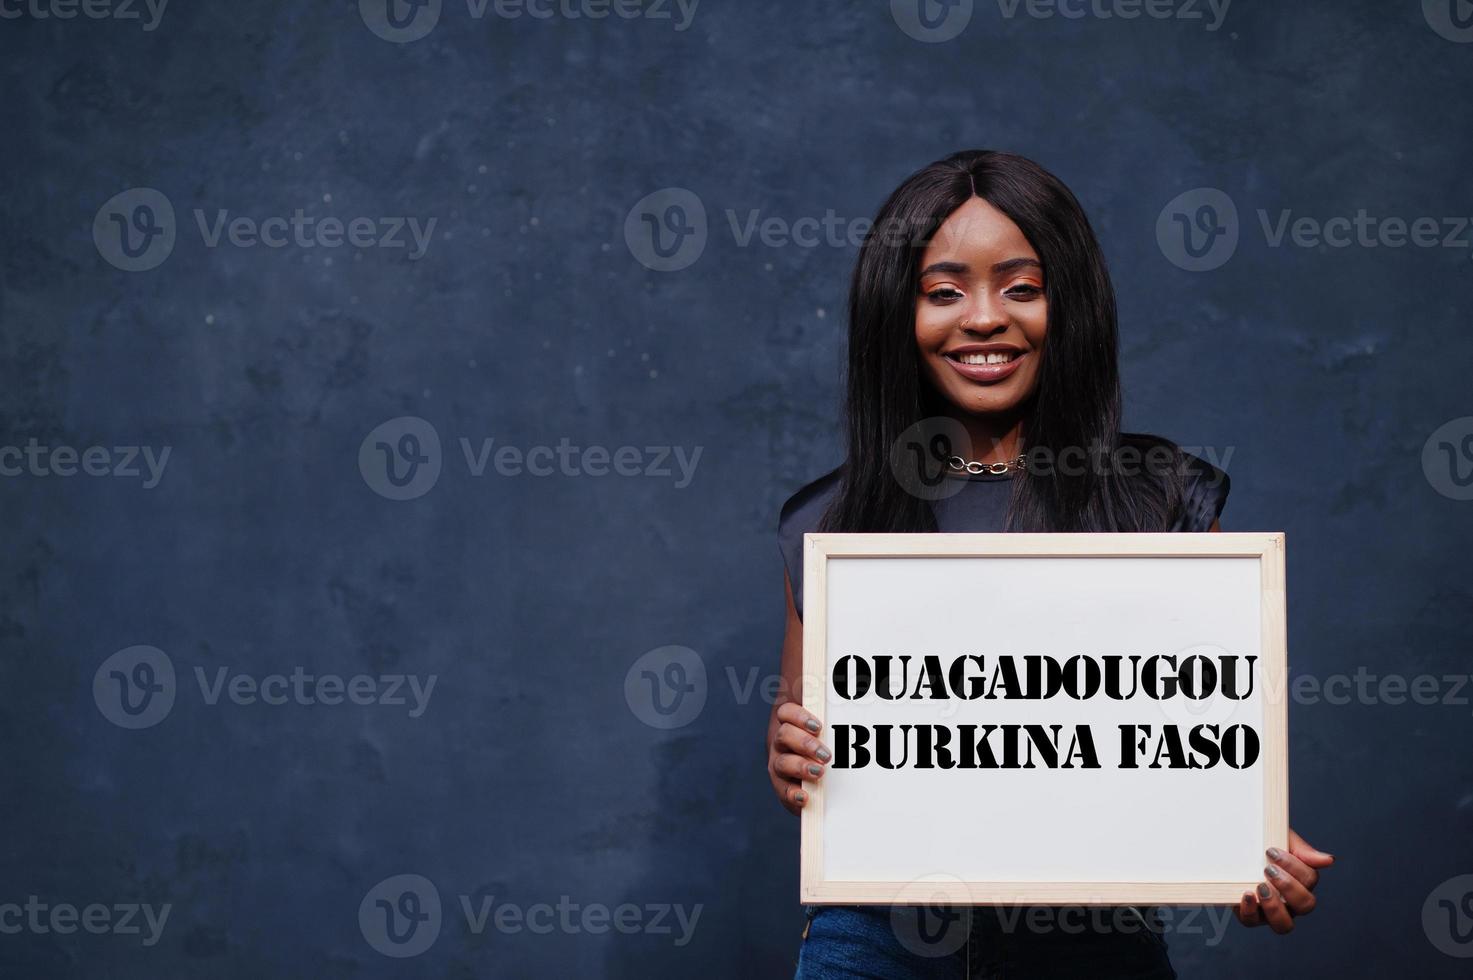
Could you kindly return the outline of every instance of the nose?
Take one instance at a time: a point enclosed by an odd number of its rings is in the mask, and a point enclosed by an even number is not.
[[[988,297],[985,293],[979,296],[962,318],[961,323],[962,330],[970,335],[981,337],[989,337],[1007,329],[1010,322],[1001,304],[994,298]]]

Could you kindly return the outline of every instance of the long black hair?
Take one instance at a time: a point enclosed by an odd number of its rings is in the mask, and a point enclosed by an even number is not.
[[[1061,181],[1032,161],[1007,153],[974,149],[957,153],[915,172],[887,198],[861,248],[850,288],[846,421],[847,455],[838,492],[821,525],[827,531],[932,531],[936,526],[928,501],[898,480],[888,461],[905,432],[924,419],[944,413],[928,383],[921,378],[914,327],[919,264],[927,245],[946,218],[973,197],[981,197],[1013,221],[1031,243],[1043,265],[1048,321],[1037,390],[1026,409],[1021,431],[1031,465],[1014,479],[1008,526],[1015,531],[1166,531],[1181,501],[1181,453],[1173,444],[1153,437],[1121,437],[1116,304],[1113,289],[1096,237],[1077,199]],[[1126,444],[1170,463],[1127,475],[1110,465],[1058,466],[1065,451],[1115,455]],[[1049,467],[1034,465],[1046,457]]]

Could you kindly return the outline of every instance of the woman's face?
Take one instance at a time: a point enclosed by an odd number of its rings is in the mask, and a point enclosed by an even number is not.
[[[915,310],[915,329],[922,372],[938,394],[964,413],[979,415],[1010,413],[1028,400],[1036,389],[1048,320],[1043,267],[1026,237],[1013,221],[980,197],[974,197],[947,218],[922,256]]]

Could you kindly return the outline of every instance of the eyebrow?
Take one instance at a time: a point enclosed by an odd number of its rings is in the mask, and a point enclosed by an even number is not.
[[[1032,267],[1042,271],[1042,264],[1037,260],[1032,258],[1020,256],[994,264],[991,268],[991,273],[1000,274],[1011,272],[1021,268]],[[920,275],[923,279],[926,275],[945,273],[964,275],[970,271],[970,267],[965,263],[950,261],[942,261],[931,264],[921,271]]]

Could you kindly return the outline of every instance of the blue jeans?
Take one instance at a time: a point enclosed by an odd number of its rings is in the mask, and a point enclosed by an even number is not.
[[[831,980],[857,978],[880,980],[917,980],[939,978],[962,980],[1077,980],[1173,980],[1176,975],[1169,962],[1161,924],[1153,909],[1129,907],[1033,907],[810,906],[795,980]]]

